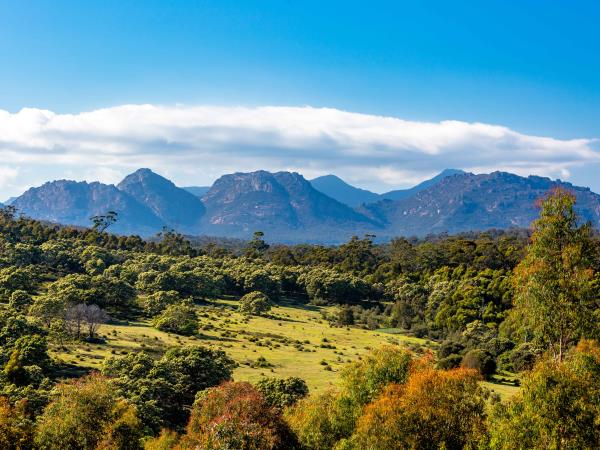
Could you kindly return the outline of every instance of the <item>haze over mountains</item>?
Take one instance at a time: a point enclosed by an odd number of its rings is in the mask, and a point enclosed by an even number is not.
[[[536,201],[550,190],[560,186],[573,192],[578,200],[577,209],[584,220],[589,220],[597,227],[600,223],[600,196],[585,188],[536,176],[522,177],[504,172],[478,175],[450,169],[412,188],[380,194],[357,188],[332,175],[308,181],[298,173],[261,171],[223,175],[210,188],[198,187],[179,188],[170,181],[148,169],[140,169],[126,177],[117,186],[64,180],[53,181],[29,190],[11,202],[20,212],[33,218],[69,225],[89,226],[91,216],[112,211],[118,212],[118,221],[110,230],[117,233],[150,236],[167,227],[189,235],[208,235],[249,239],[254,231],[262,230],[270,241],[337,243],[345,241],[353,235],[373,234],[384,240],[400,235],[421,236],[431,233],[468,231],[495,228],[528,227],[537,215]]]

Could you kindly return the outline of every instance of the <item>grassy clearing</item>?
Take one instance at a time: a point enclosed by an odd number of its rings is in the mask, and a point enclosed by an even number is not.
[[[233,375],[236,380],[255,381],[263,375],[285,376],[298,376],[306,380],[312,392],[319,391],[336,384],[339,370],[348,362],[359,358],[370,349],[389,343],[422,346],[427,344],[425,340],[402,335],[352,328],[333,328],[320,316],[323,308],[290,304],[273,308],[269,317],[256,317],[246,318],[235,310],[237,302],[220,299],[207,306],[199,306],[200,334],[191,338],[162,332],[153,328],[149,321],[103,325],[99,332],[106,342],[96,344],[78,343],[55,346],[51,349],[53,355],[71,366],[75,372],[99,368],[105,358],[143,350],[158,355],[173,346],[202,344],[223,350],[239,364]]]
[[[498,372],[491,380],[483,382],[484,386],[489,389],[493,392],[499,394],[502,398],[506,398],[511,396],[520,391],[520,387],[516,386],[515,382],[518,378],[515,374],[507,372]]]
[[[336,385],[340,369],[348,362],[358,359],[370,349],[389,343],[404,345],[408,347],[419,346],[433,347],[435,343],[402,334],[400,329],[381,329],[373,331],[355,328],[331,327],[321,316],[321,311],[328,308],[289,304],[273,308],[269,317],[246,317],[236,311],[237,302],[229,300],[218,300],[207,306],[197,306],[201,330],[198,336],[186,337],[160,331],[152,327],[150,321],[144,321],[103,325],[99,331],[105,342],[96,344],[70,343],[63,346],[54,345],[50,350],[53,355],[72,367],[72,372],[77,373],[100,368],[105,358],[134,352],[145,351],[158,356],[170,347],[200,344],[223,350],[239,364],[234,373],[234,379],[242,381],[255,381],[264,375],[284,377],[297,376],[305,380],[313,393]],[[500,374],[489,381],[483,382],[484,386],[504,397],[512,396],[520,389],[513,384],[514,375]]]

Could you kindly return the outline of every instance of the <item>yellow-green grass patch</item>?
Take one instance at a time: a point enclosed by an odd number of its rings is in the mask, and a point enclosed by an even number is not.
[[[218,300],[207,306],[198,306],[200,332],[197,336],[186,337],[160,331],[152,327],[150,321],[141,321],[122,324],[107,324],[101,326],[99,333],[104,343],[72,343],[61,346],[53,344],[50,351],[57,358],[82,370],[99,369],[105,358],[134,352],[145,351],[158,356],[170,347],[200,344],[223,350],[239,364],[234,373],[234,379],[242,381],[256,381],[263,375],[283,377],[296,376],[305,379],[312,392],[336,385],[343,365],[360,357],[371,349],[390,343],[409,346],[426,346],[425,340],[398,334],[392,334],[353,327],[333,327],[321,317],[321,311],[327,308],[288,304],[274,307],[268,317],[246,317],[235,310],[236,301]],[[266,359],[266,363],[260,363],[259,357]]]

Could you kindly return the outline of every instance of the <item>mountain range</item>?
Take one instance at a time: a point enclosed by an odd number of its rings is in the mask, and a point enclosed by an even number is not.
[[[504,172],[476,175],[451,168],[412,188],[379,194],[354,187],[332,174],[309,181],[298,173],[261,171],[223,175],[210,187],[178,187],[169,180],[147,169],[140,169],[126,177],[117,185],[60,180],[49,182],[29,190],[10,202],[23,214],[37,219],[69,225],[90,226],[90,217],[112,211],[118,212],[118,221],[109,229],[116,233],[150,236],[167,227],[189,235],[209,235],[247,239],[257,230],[264,231],[268,240],[284,242],[339,243],[347,240],[353,235],[374,234],[380,239],[389,239],[397,235],[420,236],[433,233],[528,227],[537,215],[536,201],[557,186],[572,191],[577,198],[577,210],[582,218],[597,226],[600,222],[600,196],[586,188],[574,186],[569,183],[536,176],[523,177]]]
[[[453,175],[466,173],[464,171],[456,169],[446,169],[432,178],[424,181],[413,187],[408,189],[395,190],[380,194],[374,193],[364,189],[357,188],[347,183],[338,177],[330,174],[310,180],[311,184],[318,190],[339,201],[347,204],[353,207],[357,207],[363,204],[372,203],[382,200],[398,200],[408,197],[436,184],[444,178]]]

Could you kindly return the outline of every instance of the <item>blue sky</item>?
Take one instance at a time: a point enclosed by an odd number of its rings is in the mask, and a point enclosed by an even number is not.
[[[254,108],[252,123],[263,121],[261,106],[328,108],[362,114],[367,118],[387,116],[417,123],[438,124],[443,121],[500,125],[521,136],[557,139],[546,160],[538,155],[530,165],[525,159],[529,139],[524,139],[517,151],[517,168],[509,164],[515,155],[500,153],[516,139],[511,135],[495,145],[500,149],[465,168],[477,170],[503,169],[561,177],[600,190],[600,181],[596,181],[600,109],[600,4],[596,1],[462,1],[384,2],[240,1],[0,1],[0,110],[6,111],[4,128],[15,129],[15,120],[31,134],[31,127],[49,116],[40,113],[14,119],[24,107],[52,111],[63,122],[72,116],[105,108],[121,121],[119,106],[128,104],[164,106],[160,126],[173,126],[174,105]],[[56,130],[45,131],[43,146],[30,135],[28,139],[0,140],[0,195],[10,195],[50,177],[94,177],[113,182],[136,165],[149,165],[181,184],[206,184],[224,170],[244,170],[254,158],[268,169],[293,169],[316,176],[340,165],[341,175],[358,184],[378,190],[411,184],[451,164],[469,165],[469,158],[455,156],[461,144],[465,153],[486,152],[486,141],[461,140],[439,144],[436,150],[416,151],[415,140],[398,149],[389,139],[364,138],[364,124],[359,139],[347,141],[358,132],[345,130],[344,139],[336,140],[340,133],[333,118],[325,138],[308,144],[332,155],[325,164],[318,151],[298,152],[306,138],[289,143],[290,138],[243,141],[249,125],[236,126],[236,139],[225,138],[227,145],[198,148],[174,133],[150,137],[141,144],[126,130],[105,129],[100,143],[115,147],[109,156],[96,162],[85,155],[87,138],[73,144],[73,134],[57,143],[52,140]],[[348,153],[336,151],[342,146],[360,147],[361,156],[346,168],[335,162],[348,159]],[[368,143],[389,148],[386,156],[369,165]],[[80,135],[97,135],[79,121],[74,126]],[[58,152],[69,157],[55,159],[52,152],[62,145],[69,147]],[[203,120],[205,116],[186,112],[186,120]],[[268,123],[268,134],[284,125]],[[384,133],[398,137],[394,130],[385,127]],[[575,148],[572,140],[589,139]],[[292,127],[298,110],[285,125]],[[543,151],[536,140],[534,153]],[[298,130],[286,130],[297,138]],[[579,156],[569,159],[571,150]]]

